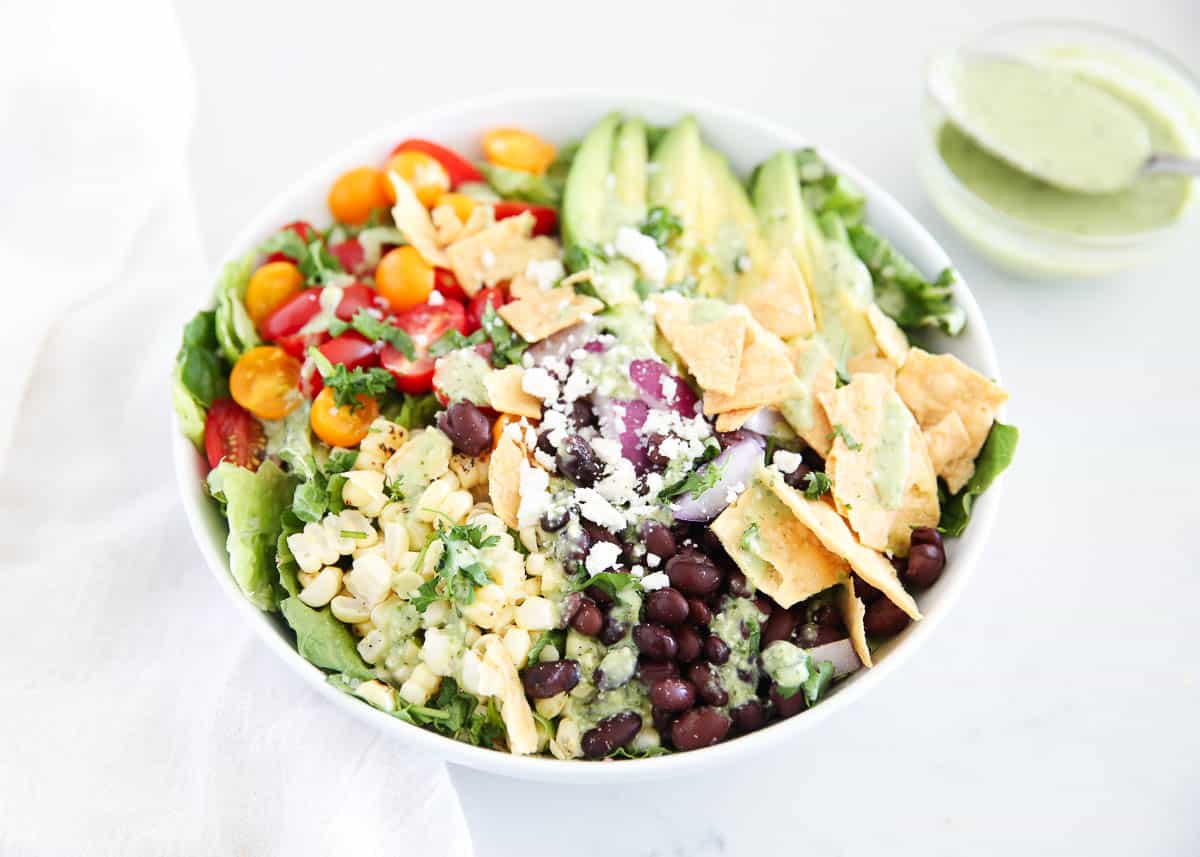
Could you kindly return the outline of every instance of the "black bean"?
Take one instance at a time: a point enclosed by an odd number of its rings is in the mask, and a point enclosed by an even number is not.
[[[711,663],[718,665],[722,665],[728,662],[731,652],[729,645],[719,637],[715,635],[711,635],[704,641],[703,650],[705,659]]]
[[[806,706],[803,692],[797,689],[791,696],[785,698],[779,691],[777,687],[773,685],[770,691],[769,697],[779,717],[788,718],[802,711]]]
[[[889,600],[885,598],[875,602],[866,609],[863,622],[866,633],[871,636],[884,637],[895,635],[905,628],[911,621],[909,616]]]
[[[674,631],[678,649],[676,657],[679,662],[686,664],[696,661],[701,656],[703,643],[699,634],[693,627],[685,625]]]
[[[679,676],[679,669],[674,661],[658,661],[640,657],[637,672],[639,677],[648,687],[662,680]]]
[[[491,445],[491,423],[487,416],[475,405],[466,401],[458,401],[451,404],[437,419],[438,428],[450,439],[455,450],[466,455],[477,456]]]
[[[746,733],[757,730],[765,724],[766,718],[763,704],[756,700],[751,700],[738,706],[730,711],[730,715],[734,724],[740,732]]]
[[[670,626],[679,625],[687,619],[689,610],[687,599],[676,589],[668,587],[648,593],[645,600],[645,609],[647,620]]]
[[[806,490],[809,486],[808,475],[814,472],[812,468],[801,462],[795,470],[789,473],[784,476],[784,481],[791,486],[801,491]]]
[[[534,699],[548,698],[572,690],[579,682],[581,677],[580,664],[574,660],[559,660],[557,661],[537,663],[524,669],[521,674],[522,683],[527,695]]]
[[[648,437],[646,445],[646,457],[652,469],[659,471],[666,470],[672,459],[661,451],[661,446],[667,437],[659,433],[654,433]]]
[[[648,658],[665,661],[674,659],[677,653],[677,643],[669,629],[662,625],[655,623],[641,623],[634,626],[632,637],[635,644],[641,653]]]
[[[728,702],[728,694],[721,685],[716,671],[706,663],[695,663],[690,666],[687,673],[688,678],[696,688],[701,699],[709,705],[722,706]]]
[[[884,595],[881,591],[855,574],[853,578],[855,595],[866,605],[869,605]]]
[[[695,687],[689,681],[679,678],[667,678],[654,683],[649,689],[648,694],[652,705],[658,708],[674,712],[685,711],[695,705],[696,695]]]
[[[911,542],[913,545],[922,544],[930,544],[944,549],[943,537],[939,531],[933,527],[919,527],[913,529],[911,533]]]
[[[688,751],[714,745],[725,738],[733,721],[713,708],[698,708],[686,712],[677,718],[671,727],[671,738],[675,748],[681,751]]]
[[[735,571],[727,576],[728,591],[734,596],[744,598],[752,596],[753,591],[747,579],[743,573],[739,571]]]
[[[722,448],[725,449],[731,446],[746,440],[755,440],[765,445],[765,440],[761,434],[745,428],[742,428],[727,432],[717,432],[715,436]]]
[[[551,439],[549,431],[545,431],[537,436],[537,448],[545,454],[552,457],[556,455],[557,451],[557,447]]]
[[[927,588],[939,579],[945,566],[945,557],[944,550],[938,545],[930,543],[919,543],[912,546],[908,560],[906,572],[902,577],[903,582],[908,586],[919,589]]]
[[[786,640],[791,636],[796,624],[796,618],[787,610],[779,609],[774,611],[763,626],[761,642],[763,648],[778,640]]]
[[[705,627],[711,622],[712,612],[708,605],[702,600],[693,598],[688,601],[689,612],[688,617],[691,622],[698,626]]]
[[[843,622],[840,613],[829,604],[824,602],[816,602],[807,607],[807,621],[812,622],[818,625],[833,627],[843,627]]]
[[[611,614],[606,617],[600,633],[600,641],[606,645],[613,645],[621,640],[625,635],[628,630],[628,625],[616,619]]]
[[[844,629],[826,625],[818,625],[814,623],[804,623],[797,626],[793,633],[793,638],[797,645],[807,649],[846,638],[847,634]]]
[[[604,625],[604,615],[597,605],[589,599],[582,603],[571,620],[571,627],[581,634],[590,637],[595,637],[599,635]]]
[[[722,577],[721,572],[714,563],[702,554],[695,551],[685,551],[675,555],[666,565],[666,572],[673,587],[690,596],[707,596],[717,591],[721,585]]]
[[[764,617],[769,617],[774,611],[775,605],[768,596],[762,593],[757,593],[753,598],[755,605]]]
[[[603,466],[588,443],[577,435],[569,435],[557,455],[558,470],[575,484],[584,487],[591,487],[603,472]]]
[[[654,727],[663,736],[669,737],[669,731],[675,717],[675,712],[652,708],[651,714]]]
[[[613,604],[613,599],[605,589],[593,584],[585,588],[584,592],[590,599],[603,608],[607,608]]]
[[[640,731],[642,724],[642,717],[633,711],[626,711],[604,719],[582,736],[581,745],[586,756],[593,758],[601,758],[609,755],[632,740]]]
[[[552,508],[546,510],[540,518],[539,524],[544,531],[549,532],[556,532],[564,527],[570,519],[570,509],[564,505]]]
[[[664,562],[676,554],[676,541],[669,528],[658,522],[652,521],[644,525],[642,535],[643,541],[647,552],[656,555],[661,558]]]
[[[576,429],[582,429],[596,424],[595,414],[590,402],[584,399],[578,399],[573,402],[571,412],[571,419]]]
[[[593,522],[588,521],[582,524],[583,529],[587,534],[593,545],[602,542],[606,542],[617,545],[621,544],[620,538],[615,534],[609,530]]]

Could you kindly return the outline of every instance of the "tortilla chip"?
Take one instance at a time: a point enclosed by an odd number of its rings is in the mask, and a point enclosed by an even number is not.
[[[951,493],[957,493],[970,478],[974,469],[973,461],[968,455],[970,440],[961,418],[957,413],[952,411],[924,432],[926,443],[935,472],[944,478]]]
[[[560,254],[557,242],[545,236],[531,237],[534,220],[532,214],[527,212],[521,215],[501,220],[474,234],[459,238],[446,249],[447,264],[466,293],[472,296],[485,286],[493,286],[524,272],[530,261],[555,258]]]
[[[859,543],[842,517],[827,503],[821,500],[809,500],[784,482],[782,475],[776,469],[763,467],[758,471],[757,479],[767,485],[801,522],[815,534],[825,548],[845,560],[862,579],[879,590],[913,619],[920,619],[921,615],[915,601],[904,589],[892,564],[881,554]]]
[[[595,298],[577,294],[570,286],[560,286],[545,291],[539,290],[535,293],[504,305],[497,310],[499,315],[528,342],[537,342],[580,321],[584,316],[599,312],[605,305]]]
[[[661,296],[655,302],[655,320],[664,337],[703,390],[730,395],[737,389],[739,373],[747,334],[747,320],[745,314],[731,309],[718,317],[710,318],[704,313],[717,302],[699,300],[689,301],[673,296]]]
[[[409,184],[395,172],[389,172],[388,176],[395,193],[396,201],[392,209],[393,222],[406,239],[419,253],[426,262],[436,267],[448,267],[448,258],[439,246],[435,227],[426,208],[419,200]]]
[[[1008,398],[1008,394],[996,384],[968,367],[957,358],[950,354],[932,355],[914,346],[897,376],[896,389],[924,431],[930,431],[951,413],[958,414],[969,441],[959,457],[945,463],[944,469],[938,471],[950,487],[952,477],[960,489],[974,472],[974,462],[986,440],[998,410]]]
[[[589,268],[572,273],[559,282],[558,286],[573,286],[578,283],[585,282],[591,282],[594,277],[593,271]]]
[[[865,613],[865,605],[855,592],[854,579],[850,577],[845,583],[842,590],[840,601],[842,615],[854,650],[862,664],[869,668],[873,666],[871,654],[867,641],[864,623]]]
[[[896,365],[886,358],[873,355],[860,355],[847,361],[846,369],[852,376],[858,374],[874,374],[883,378],[889,387],[894,385],[896,373]]]
[[[743,300],[756,320],[771,332],[784,339],[811,335],[816,329],[811,293],[795,260],[790,251],[783,250],[776,257],[765,279],[758,283]]]
[[[520,439],[521,433],[518,423],[510,423],[501,434],[491,455],[489,463],[489,495],[496,514],[510,528],[517,529],[517,514],[520,500],[519,489],[521,464],[527,460],[525,448]]]
[[[539,286],[527,277],[523,272],[514,276],[510,282],[508,290],[512,300],[533,296],[542,291]]]
[[[511,654],[498,636],[493,635],[484,648],[483,663],[500,679],[501,691],[497,694],[501,716],[506,728],[509,750],[513,755],[525,755],[534,753],[539,749],[536,723]]]
[[[924,437],[907,407],[882,377],[872,374],[855,374],[851,383],[820,397],[831,423],[840,428],[826,459],[826,472],[832,481],[832,494],[839,512],[846,517],[863,545],[886,553],[903,556],[908,554],[912,527],[936,526],[939,516],[936,476],[925,445]],[[890,483],[896,489],[885,496],[876,477],[881,464],[904,469]]]
[[[505,368],[488,372],[484,377],[484,384],[491,407],[500,412],[540,420],[542,410],[540,401],[522,389],[524,369],[517,365],[511,365]]]
[[[706,389],[704,399],[704,413],[707,415],[777,404],[787,399],[792,392],[796,379],[788,349],[777,337],[751,320],[747,329],[747,340],[742,352],[735,390],[731,395]]]
[[[446,203],[435,207],[431,212],[431,219],[435,229],[437,241],[443,246],[451,243],[459,238],[463,230],[463,224],[459,219],[454,208]]]
[[[462,240],[474,236],[495,223],[494,206],[487,204],[479,204],[474,206],[467,220],[463,225],[463,229],[456,240]]]
[[[849,572],[847,563],[824,547],[812,532],[792,514],[766,486],[755,481],[711,524],[711,528],[734,561],[755,586],[786,608],[847,579]]]
[[[715,427],[717,432],[727,432],[734,431],[741,428],[749,418],[759,411],[761,408],[753,407],[740,410],[730,411],[717,415]]]
[[[894,320],[880,309],[876,304],[872,303],[867,309],[866,314],[867,320],[874,334],[876,343],[880,353],[897,368],[903,366],[909,351],[909,343],[906,335]]]
[[[824,409],[819,400],[820,395],[833,392],[836,387],[836,362],[821,340],[800,340],[793,341],[790,347],[790,354],[796,379],[785,401],[781,403],[780,410],[787,422],[805,442],[823,457],[827,455],[831,446],[830,437],[832,429]]]

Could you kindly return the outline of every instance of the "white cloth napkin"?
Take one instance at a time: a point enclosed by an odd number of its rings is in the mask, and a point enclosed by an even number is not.
[[[0,35],[0,168],[0,270],[6,320],[0,386],[0,550],[3,561],[0,662],[0,855],[401,854],[465,857],[473,852],[458,800],[443,765],[408,750],[324,703],[260,643],[217,588],[193,544],[176,493],[170,457],[169,373],[181,326],[202,302],[211,261],[202,258],[183,156],[192,113],[192,81],[170,6],[148,0],[134,4],[23,4]]]

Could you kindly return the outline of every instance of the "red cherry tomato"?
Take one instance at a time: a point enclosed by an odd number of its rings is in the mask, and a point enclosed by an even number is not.
[[[499,202],[493,204],[496,221],[520,215],[525,212],[530,212],[534,218],[533,235],[549,235],[554,233],[557,227],[558,214],[555,209],[548,207],[519,202]]]
[[[434,268],[434,288],[446,298],[457,300],[466,303],[469,299],[465,292],[460,285],[452,271],[442,268]]]
[[[317,347],[330,340],[330,335],[326,332],[315,332],[304,334],[295,334],[277,338],[272,342],[289,354],[303,361],[307,356],[309,347]]]
[[[313,287],[301,291],[267,316],[260,329],[264,338],[275,343],[292,355],[303,359],[308,347],[320,345],[329,339],[328,334],[321,332],[302,334],[298,333],[320,312],[321,287]],[[378,294],[366,284],[356,283],[345,288],[335,314],[341,320],[350,321],[359,309],[377,306]]]
[[[365,254],[363,247],[356,238],[351,238],[345,241],[329,246],[329,250],[338,260],[345,271],[351,274],[360,275],[366,272],[364,264]]]
[[[406,151],[413,151],[422,152],[431,156],[439,162],[446,171],[450,179],[451,190],[464,182],[483,182],[483,177],[471,163],[456,153],[435,143],[421,139],[410,139],[402,142],[392,150],[392,155]]]
[[[344,288],[343,297],[335,311],[335,315],[341,320],[350,321],[360,309],[380,306],[378,293],[369,286],[358,282]]]
[[[217,467],[222,460],[229,460],[239,466],[255,471],[262,462],[265,454],[265,433],[261,424],[247,411],[230,399],[226,398],[214,401],[207,414],[204,433],[206,457],[211,468]]]
[[[351,330],[344,333],[319,345],[318,350],[334,365],[343,364],[350,370],[361,367],[365,368],[378,365],[379,361],[379,353],[372,342],[355,331]],[[324,386],[322,378],[318,372],[314,372],[310,375],[301,377],[301,388],[310,398],[316,396]]]
[[[301,291],[270,313],[263,321],[260,330],[266,340],[278,342],[283,338],[294,335],[317,314],[320,308],[320,297],[322,289],[317,286]]]
[[[446,300],[443,304],[435,306],[422,305],[409,310],[396,317],[392,323],[406,331],[412,339],[416,359],[411,361],[391,345],[385,345],[380,356],[382,366],[394,376],[399,390],[405,393],[418,394],[427,392],[431,389],[434,370],[434,359],[428,356],[428,347],[450,328],[466,333],[466,312],[460,301]]]
[[[307,244],[316,237],[316,232],[314,227],[310,224],[304,221],[296,221],[286,225],[280,229],[281,232],[290,230],[298,234],[303,241]],[[266,262],[285,261],[296,261],[280,252],[276,252],[267,257]]]
[[[481,328],[483,315],[487,304],[490,300],[494,310],[505,304],[506,300],[504,291],[499,286],[481,289],[471,300],[466,312],[467,332],[471,333]]]

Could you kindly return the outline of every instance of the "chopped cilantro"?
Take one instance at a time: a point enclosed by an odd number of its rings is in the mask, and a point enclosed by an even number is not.
[[[493,546],[499,542],[498,536],[488,534],[485,526],[460,524],[439,531],[429,545],[435,540],[441,541],[444,549],[435,569],[435,577],[418,588],[416,595],[410,600],[422,613],[435,599],[444,598],[462,607],[474,602],[475,588],[491,582],[491,578],[479,562],[475,552]],[[416,563],[419,568],[423,560],[424,550]]]
[[[340,538],[360,539],[364,539],[368,537],[367,533],[362,531],[346,530],[340,530]]]
[[[287,229],[273,235],[260,245],[258,252],[265,255],[280,253],[294,261],[307,282],[325,284],[342,277],[345,273],[339,260],[329,250],[323,240],[319,239],[307,243],[293,230]]]
[[[397,718],[417,725],[426,726],[454,738],[480,746],[494,746],[505,736],[505,726],[493,699],[482,705],[474,695],[462,691],[454,679],[447,677],[442,680],[437,695],[425,705],[412,705],[397,697],[397,707],[390,713]]]
[[[347,322],[335,319],[329,326],[329,334],[337,337],[349,329],[353,329],[369,340],[386,342],[402,353],[409,360],[415,360],[416,356],[412,340],[408,333],[400,328],[372,316],[366,308],[360,308],[351,321]]]
[[[563,258],[564,265],[571,273],[586,269],[595,269],[603,264],[605,259],[602,253],[595,249],[581,244],[573,244],[566,251]]]
[[[856,441],[845,428],[841,423],[833,425],[833,430],[827,438],[831,441],[838,437],[840,437],[849,449],[853,451],[857,451],[862,449],[862,444]]]
[[[518,364],[528,344],[524,339],[514,332],[495,310],[490,299],[484,310],[481,321],[482,329],[494,345],[492,360],[494,367],[501,368],[513,364]]]
[[[757,540],[759,532],[759,525],[756,523],[751,523],[744,531],[740,541],[740,546],[743,551],[751,552],[753,543]]]
[[[654,206],[648,213],[646,218],[639,226],[639,231],[655,240],[659,247],[664,247],[683,233],[683,225],[681,220],[664,207]]]
[[[804,476],[807,484],[804,489],[804,493],[807,498],[811,500],[817,500],[831,489],[831,481],[827,474],[821,471],[812,471]]]
[[[565,644],[566,632],[562,630],[549,630],[541,633],[530,649],[527,658],[528,663],[532,664],[537,662],[539,656],[544,648],[548,645],[553,644],[556,650],[561,654],[564,650]]]
[[[314,362],[324,381],[325,385],[333,391],[336,406],[348,406],[353,412],[364,405],[358,397],[378,398],[394,387],[394,377],[384,369],[372,368],[368,370],[358,367],[351,371],[343,364],[334,365],[316,347],[309,347],[308,355]]]
[[[697,498],[714,488],[723,479],[725,468],[714,463],[706,467],[702,467],[692,472],[684,479],[662,490],[658,496],[660,500],[666,500],[679,496],[689,494]]]
[[[427,353],[432,357],[440,357],[453,351],[483,343],[488,338],[482,329],[476,331],[469,336],[464,335],[456,329],[450,328],[431,344]]]
[[[603,572],[590,577],[585,576],[582,580],[576,582],[573,588],[577,591],[585,589],[593,585],[597,586],[611,596],[615,596],[623,590],[640,586],[638,579],[629,574],[617,572]]]
[[[811,707],[817,703],[834,678],[834,664],[829,661],[821,661],[814,664],[810,660],[808,677],[802,686],[808,707]]]

